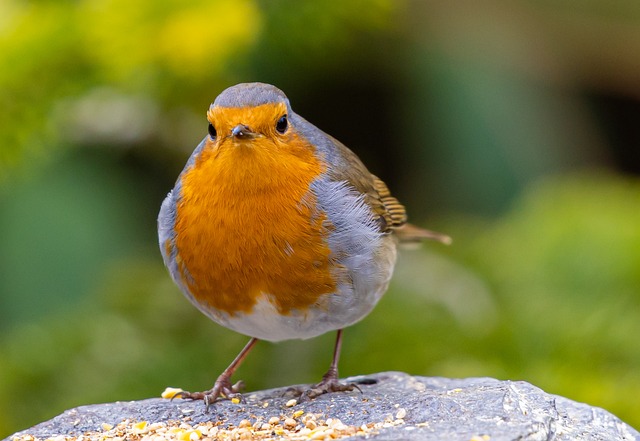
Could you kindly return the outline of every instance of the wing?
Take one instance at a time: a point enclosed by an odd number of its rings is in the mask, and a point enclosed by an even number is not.
[[[447,244],[451,244],[451,238],[446,235],[421,228],[407,223],[407,215],[405,207],[391,193],[384,181],[372,174],[355,154],[342,143],[329,135],[325,135],[332,140],[335,148],[339,151],[339,155],[343,160],[332,164],[331,174],[334,179],[348,182],[361,193],[365,196],[365,200],[377,217],[380,231],[386,233],[395,233],[401,242],[415,242],[427,239],[434,240]]]

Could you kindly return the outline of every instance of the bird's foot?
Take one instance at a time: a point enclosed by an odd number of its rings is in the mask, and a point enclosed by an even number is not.
[[[244,388],[244,384],[241,380],[232,385],[230,381],[230,377],[223,374],[222,373],[215,382],[213,388],[207,391],[201,392],[193,392],[183,391],[176,394],[174,398],[180,398],[194,400],[203,400],[207,411],[214,402],[220,398],[231,399],[235,398],[242,399],[240,392]]]
[[[361,392],[361,390],[356,384],[352,383],[342,383],[337,379],[323,379],[321,382],[313,386],[302,393],[301,396],[302,401],[309,399],[313,399],[319,396],[327,393],[336,392],[345,392],[352,391],[356,389]]]
[[[356,390],[362,392],[360,388],[354,383],[341,383],[337,377],[337,370],[330,369],[322,378],[320,382],[308,388],[299,387],[290,389],[286,392],[292,393],[299,397],[301,401],[312,399],[324,394],[334,392],[346,392]]]

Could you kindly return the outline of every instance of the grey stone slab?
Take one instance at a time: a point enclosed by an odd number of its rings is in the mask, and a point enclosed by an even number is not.
[[[103,422],[115,425],[126,419],[153,422],[187,419],[191,425],[210,421],[219,421],[237,426],[242,419],[253,421],[259,418],[266,420],[273,416],[289,415],[296,410],[321,414],[323,418],[339,418],[344,424],[357,426],[394,420],[396,424],[368,434],[367,438],[378,440],[458,440],[487,439],[492,441],[509,440],[640,440],[640,433],[607,411],[547,393],[529,383],[516,381],[501,381],[489,378],[452,379],[414,376],[397,372],[387,372],[345,379],[359,384],[361,391],[328,394],[289,408],[285,404],[291,398],[286,395],[286,388],[245,393],[243,402],[236,404],[229,401],[216,402],[206,413],[204,403],[177,399],[172,401],[158,398],[129,402],[121,402],[83,406],[69,410],[50,420],[18,433],[14,436],[29,434],[42,439],[59,435],[78,436],[88,431],[99,431]],[[400,422],[396,417],[401,407],[406,413]]]

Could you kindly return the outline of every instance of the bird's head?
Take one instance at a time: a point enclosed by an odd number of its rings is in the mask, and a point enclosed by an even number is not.
[[[257,148],[261,146],[266,148],[283,145],[291,140],[292,130],[289,118],[292,113],[289,102],[284,93],[274,86],[262,83],[243,83],[231,87],[223,91],[211,105],[207,114],[208,122],[209,142],[213,143],[216,148],[239,147]]]

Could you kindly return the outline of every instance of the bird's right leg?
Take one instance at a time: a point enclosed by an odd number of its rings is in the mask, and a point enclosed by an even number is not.
[[[256,338],[252,338],[227,368],[222,372],[216,380],[212,389],[202,392],[191,392],[183,391],[175,395],[185,399],[200,400],[204,400],[207,410],[211,404],[217,400],[221,396],[228,399],[238,396],[239,392],[242,387],[242,382],[239,382],[234,385],[231,384],[231,378],[236,370],[246,357],[253,347],[259,340]]]

